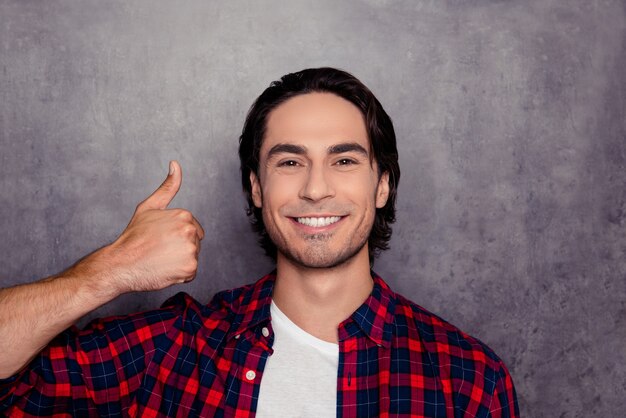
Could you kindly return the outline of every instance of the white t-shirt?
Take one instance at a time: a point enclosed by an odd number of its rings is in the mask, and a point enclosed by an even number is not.
[[[269,356],[262,377],[256,416],[260,418],[273,417],[308,417],[315,418],[336,416],[337,378],[339,353],[337,344],[324,341],[309,334],[293,323],[272,301],[271,306],[272,327],[274,332],[273,354]]]

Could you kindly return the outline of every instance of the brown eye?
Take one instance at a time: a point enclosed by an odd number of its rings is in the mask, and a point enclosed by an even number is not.
[[[343,166],[347,166],[356,164],[356,161],[353,160],[349,158],[342,158],[335,163],[338,165]]]

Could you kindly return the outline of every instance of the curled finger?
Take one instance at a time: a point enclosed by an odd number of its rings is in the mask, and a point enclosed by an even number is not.
[[[192,221],[191,219],[192,224],[196,227],[196,234],[201,241],[204,238],[205,234],[204,230],[198,221],[195,217],[192,217]]]
[[[200,238],[196,235],[195,241],[196,249],[196,259],[198,259],[201,249],[201,238]]]

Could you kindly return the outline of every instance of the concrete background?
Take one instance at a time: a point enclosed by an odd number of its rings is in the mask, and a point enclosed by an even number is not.
[[[271,81],[286,73],[314,66],[336,66],[352,72],[371,87],[395,122],[401,155],[402,176],[392,249],[374,267],[395,289],[489,344],[507,362],[517,386],[522,414],[528,417],[618,417],[626,406],[626,22],[624,1],[554,0],[504,1],[371,0],[367,1],[145,2],[0,1],[0,286],[27,282],[62,270],[84,254],[110,242],[123,230],[136,205],[164,179],[169,158],[181,160],[185,183],[173,205],[190,209],[209,233],[203,244],[199,276],[193,283],[150,294],[127,294],[93,314],[99,316],[157,307],[167,296],[183,290],[206,302],[215,291],[253,281],[271,268],[248,226],[239,185],[237,140],[248,105]]]

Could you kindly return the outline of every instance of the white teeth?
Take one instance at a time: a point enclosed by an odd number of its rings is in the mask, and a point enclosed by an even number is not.
[[[324,227],[339,221],[342,218],[338,216],[334,216],[332,217],[321,217],[317,218],[309,217],[301,217],[297,218],[298,222],[304,225],[315,227]]]

